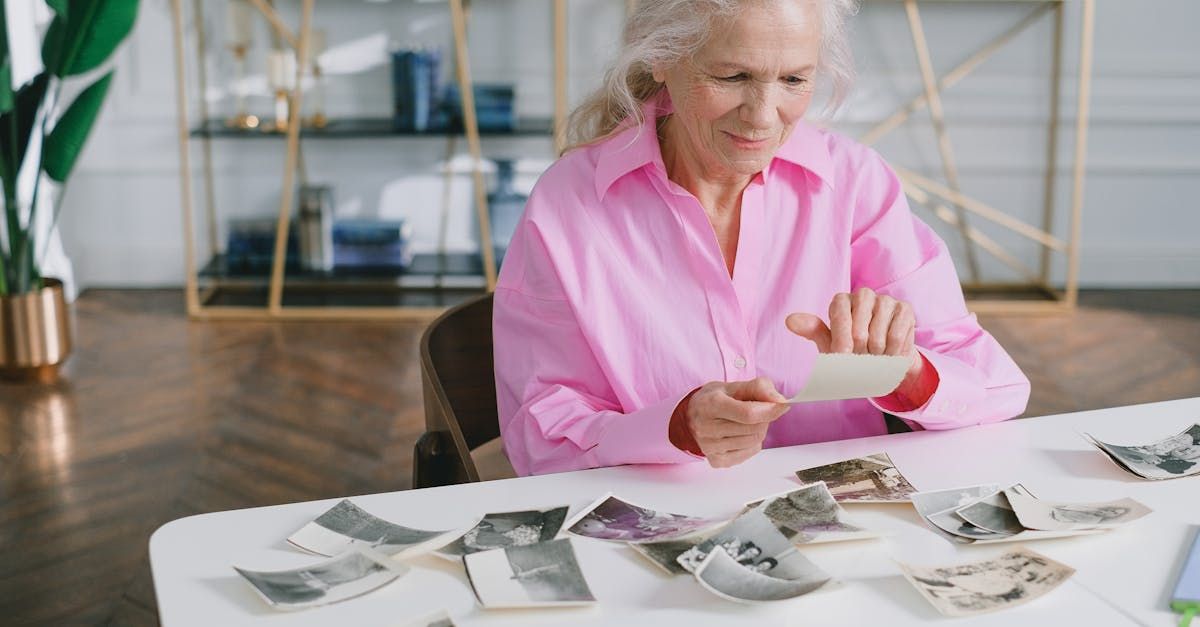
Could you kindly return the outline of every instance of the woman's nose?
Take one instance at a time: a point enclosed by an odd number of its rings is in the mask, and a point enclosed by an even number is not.
[[[740,117],[742,121],[752,128],[766,129],[772,127],[774,111],[773,96],[769,85],[754,84],[749,88],[745,99],[740,109]]]

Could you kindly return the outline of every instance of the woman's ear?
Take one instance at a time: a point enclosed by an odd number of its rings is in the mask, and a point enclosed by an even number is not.
[[[651,67],[651,74],[653,79],[658,83],[665,83],[666,79],[666,72],[665,68],[661,65],[656,64]]]

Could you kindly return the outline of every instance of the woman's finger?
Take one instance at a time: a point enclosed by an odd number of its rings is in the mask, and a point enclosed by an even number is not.
[[[915,319],[914,324],[910,327],[905,340],[904,348],[901,354],[906,355],[911,355],[915,353]]]
[[[865,287],[856,290],[851,298],[852,325],[851,332],[854,353],[866,353],[869,336],[869,327],[875,307],[876,295],[871,289]]]
[[[851,334],[851,329],[853,320],[851,309],[851,296],[846,293],[838,293],[832,298],[829,309],[829,323],[831,338],[829,352],[834,353],[849,353],[853,351],[853,342]]]
[[[711,466],[715,468],[725,468],[734,466],[748,460],[760,451],[761,447],[750,448],[731,451],[710,456],[706,456]]]
[[[915,328],[915,319],[912,312],[911,306],[904,302],[897,302],[891,324],[888,330],[886,345],[886,355],[909,355],[909,343]]]
[[[807,313],[797,312],[787,316],[784,323],[790,331],[815,343],[819,352],[824,353],[830,352],[831,338],[830,328],[818,316]]]
[[[762,441],[762,437],[757,434],[747,434],[730,437],[721,438],[710,443],[707,449],[702,447],[706,454],[710,453],[720,455],[738,451],[751,449],[755,447],[761,447]]]
[[[889,335],[895,323],[895,315],[898,309],[896,300],[888,295],[877,296],[868,329],[867,352],[874,355],[880,355],[885,354],[889,346]]]

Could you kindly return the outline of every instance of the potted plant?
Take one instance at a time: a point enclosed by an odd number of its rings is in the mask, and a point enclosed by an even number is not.
[[[43,35],[41,51],[44,69],[31,80],[19,86],[13,84],[13,57],[10,46],[6,0],[0,0],[0,178],[3,184],[3,222],[0,226],[0,376],[7,378],[53,380],[71,348],[69,315],[61,281],[41,275],[35,252],[35,215],[44,177],[62,186],[66,183],[105,98],[113,74],[112,70],[91,81],[70,103],[62,101],[64,83],[93,72],[102,65],[131,30],[136,17],[138,0],[45,0],[55,16]],[[23,194],[18,182],[23,172],[34,180],[29,193]],[[32,0],[16,0],[31,5]]]

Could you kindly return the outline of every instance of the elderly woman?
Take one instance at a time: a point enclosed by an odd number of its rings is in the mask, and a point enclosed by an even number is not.
[[[513,238],[494,295],[494,344],[499,416],[504,448],[516,471],[522,475],[631,463],[680,463],[704,459],[715,468],[739,464],[763,448],[886,434],[885,411],[921,429],[946,429],[1003,420],[1024,412],[1030,383],[996,341],[969,314],[945,244],[910,212],[897,177],[875,151],[804,122],[818,79],[830,79],[838,102],[852,76],[843,22],[856,8],[851,0],[642,0],[625,25],[624,48],[601,88],[572,115],[571,128],[579,142],[540,177]],[[783,401],[803,387],[818,352],[909,355],[912,365],[900,385],[886,397],[789,405]]]

